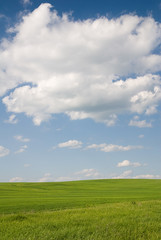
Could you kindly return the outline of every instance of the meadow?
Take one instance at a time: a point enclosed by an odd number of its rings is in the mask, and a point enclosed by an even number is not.
[[[48,183],[0,183],[0,240],[91,240],[161,240],[161,180],[152,180],[120,179],[118,180],[100,180]]]

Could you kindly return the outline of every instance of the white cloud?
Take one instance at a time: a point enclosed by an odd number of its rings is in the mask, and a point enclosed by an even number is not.
[[[136,149],[141,149],[144,147],[142,146],[135,146],[129,145],[125,146],[110,144],[103,143],[101,144],[93,144],[89,145],[85,148],[86,150],[90,149],[94,149],[105,152],[109,152],[122,151],[128,151]],[[75,140],[68,140],[70,141],[63,142],[58,144],[58,145],[53,147],[53,149],[60,148],[66,148],[73,149],[82,148],[83,143],[81,141]]]
[[[8,17],[6,15],[2,14],[0,14],[0,19],[3,19],[8,20]]]
[[[104,152],[108,152],[123,151],[127,151],[135,149],[141,149],[144,147],[140,146],[129,146],[131,145],[126,146],[116,145],[111,144],[107,144],[103,143],[105,144],[94,144],[87,146],[87,149],[96,149]]]
[[[72,149],[81,148],[82,146],[82,142],[77,140],[69,140],[69,141],[61,143],[58,144],[58,147],[61,148],[68,148]]]
[[[143,175],[138,175],[132,178],[137,179],[161,179],[161,176],[159,175],[145,174],[141,174]]]
[[[0,146],[0,157],[3,157],[9,154],[10,152],[10,150],[2,146]]]
[[[139,119],[139,115],[138,117],[137,115],[133,117],[134,120],[138,120]]]
[[[6,15],[0,14],[0,18],[4,18],[5,16]]]
[[[124,179],[128,178],[135,179],[161,179],[161,176],[159,175],[147,174],[143,174],[134,176],[130,175],[132,174],[132,170],[129,170],[125,171],[121,174],[118,176],[111,177],[114,179]]]
[[[15,139],[21,142],[29,142],[31,140],[28,138],[24,138],[24,137],[20,135],[18,135],[14,136]]]
[[[11,182],[22,182],[24,179],[20,177],[15,177],[13,178],[12,178],[8,181]]]
[[[123,161],[118,163],[117,166],[118,167],[126,167],[131,166],[135,167],[139,167],[142,165],[138,162],[130,162],[129,160],[125,160]]]
[[[157,106],[151,106],[148,108],[147,109],[145,113],[147,115],[151,115],[157,113]]]
[[[116,123],[117,119],[117,115],[116,114],[113,114],[109,115],[109,116],[107,120],[104,120],[105,124],[108,126],[114,126]]]
[[[96,177],[100,176],[100,174],[97,170],[93,169],[84,169],[80,171],[75,173],[75,175],[80,175],[86,177]]]
[[[31,166],[31,164],[24,164],[24,167],[27,168]]]
[[[75,181],[79,180],[94,179],[98,179],[102,178],[102,174],[100,174],[96,169],[92,169],[92,168],[90,169],[84,169],[80,171],[76,172],[70,176],[64,176],[66,177],[62,176],[57,178],[53,181],[63,182],[64,181]]]
[[[126,170],[128,171],[125,171],[121,174],[119,176],[111,177],[114,179],[120,179],[129,178],[133,178],[131,177],[132,171],[130,170]]]
[[[9,116],[9,119],[4,121],[6,123],[15,124],[19,121],[16,119],[16,115],[14,114],[13,114]]]
[[[43,177],[38,180],[38,182],[48,182],[53,181],[52,176],[51,178],[51,173],[45,173]]]
[[[18,150],[14,153],[16,154],[23,153],[28,147],[29,146],[25,145],[23,146]]]
[[[81,179],[77,179],[70,177],[59,177],[55,179],[55,182],[59,182],[70,181],[80,180]]]
[[[140,137],[138,138],[144,138],[144,135],[142,134],[138,136]]]
[[[141,128],[151,128],[152,126],[152,124],[147,122],[145,121],[147,120],[138,120],[138,117],[137,119],[133,118],[131,121],[130,119],[129,126],[133,126]]]
[[[23,0],[23,3],[24,5],[31,4],[31,1],[29,0]]]
[[[154,54],[161,43],[161,24],[157,23],[152,17],[147,18],[129,15],[125,15],[115,19],[100,18],[75,21],[66,15],[58,16],[57,11],[51,11],[51,4],[43,4],[31,13],[23,17],[23,20],[11,30],[15,33],[12,40],[4,39],[0,46],[0,76],[1,80],[0,85],[0,95],[8,94],[3,98],[3,102],[7,107],[8,111],[16,113],[24,113],[28,116],[32,117],[35,124],[39,125],[42,121],[46,121],[51,118],[52,114],[66,113],[72,119],[78,119],[91,118],[97,121],[105,122],[109,126],[114,125],[117,119],[117,115],[129,112],[141,114],[143,113],[150,114],[157,112],[156,108],[161,99],[161,79],[159,75],[155,75],[161,68],[161,56],[159,52]],[[128,78],[132,73],[136,78]],[[12,92],[6,92],[12,88]]]

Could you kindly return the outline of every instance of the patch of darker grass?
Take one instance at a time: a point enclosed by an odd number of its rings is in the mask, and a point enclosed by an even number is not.
[[[27,219],[27,216],[22,215],[20,214],[16,214],[18,215],[13,215],[8,218],[7,220],[12,222],[15,221],[21,222]]]

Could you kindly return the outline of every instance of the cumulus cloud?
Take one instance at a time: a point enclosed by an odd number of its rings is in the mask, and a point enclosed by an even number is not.
[[[61,143],[58,144],[58,147],[61,148],[68,148],[72,149],[81,148],[82,146],[82,142],[77,140],[69,140],[69,141]]]
[[[15,152],[15,154],[23,153],[28,147],[27,145],[23,145],[20,149]]]
[[[79,119],[91,118],[97,121],[104,122],[111,127],[116,123],[118,115],[129,112],[141,114],[152,114],[157,111],[157,107],[161,99],[161,80],[157,72],[161,70],[161,55],[157,50],[161,43],[161,24],[157,23],[152,17],[139,17],[136,15],[123,15],[116,19],[109,19],[106,17],[75,21],[65,14],[59,16],[55,10],[52,10],[50,4],[42,4],[37,9],[25,16],[15,27],[10,30],[14,34],[12,40],[2,39],[0,46],[0,95],[8,94],[3,97],[3,102],[9,111],[16,113],[24,113],[28,116],[32,117],[35,124],[40,125],[42,121],[46,121],[51,118],[52,114],[66,113],[72,120]],[[132,79],[130,75],[137,76]],[[13,91],[8,92],[9,89]]]
[[[118,163],[117,166],[118,167],[126,167],[131,166],[135,167],[139,167],[142,165],[138,162],[130,162],[129,160],[125,160],[123,161]]]
[[[3,157],[9,154],[10,152],[10,150],[2,146],[0,146],[0,157]]]
[[[20,135],[18,135],[14,136],[15,139],[21,142],[29,142],[31,140],[28,138],[24,138],[24,137]]]
[[[13,114],[9,116],[9,119],[4,121],[6,123],[15,124],[19,121],[16,119],[16,115],[14,114]]]
[[[117,145],[102,143],[104,144],[94,144],[87,146],[87,149],[96,149],[104,152],[108,152],[123,151],[127,151],[135,149],[141,149],[144,147],[140,146],[129,146],[131,145],[125,146]]]
[[[10,179],[9,182],[22,182],[24,179],[21,177],[14,177]]]

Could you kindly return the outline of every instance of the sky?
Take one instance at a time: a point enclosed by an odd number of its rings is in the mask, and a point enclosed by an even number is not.
[[[0,0],[0,182],[33,182],[66,181],[90,179],[117,179],[121,178],[140,179],[161,179],[161,25],[161,0],[142,1],[96,0],[52,0],[46,1],[34,0]]]

